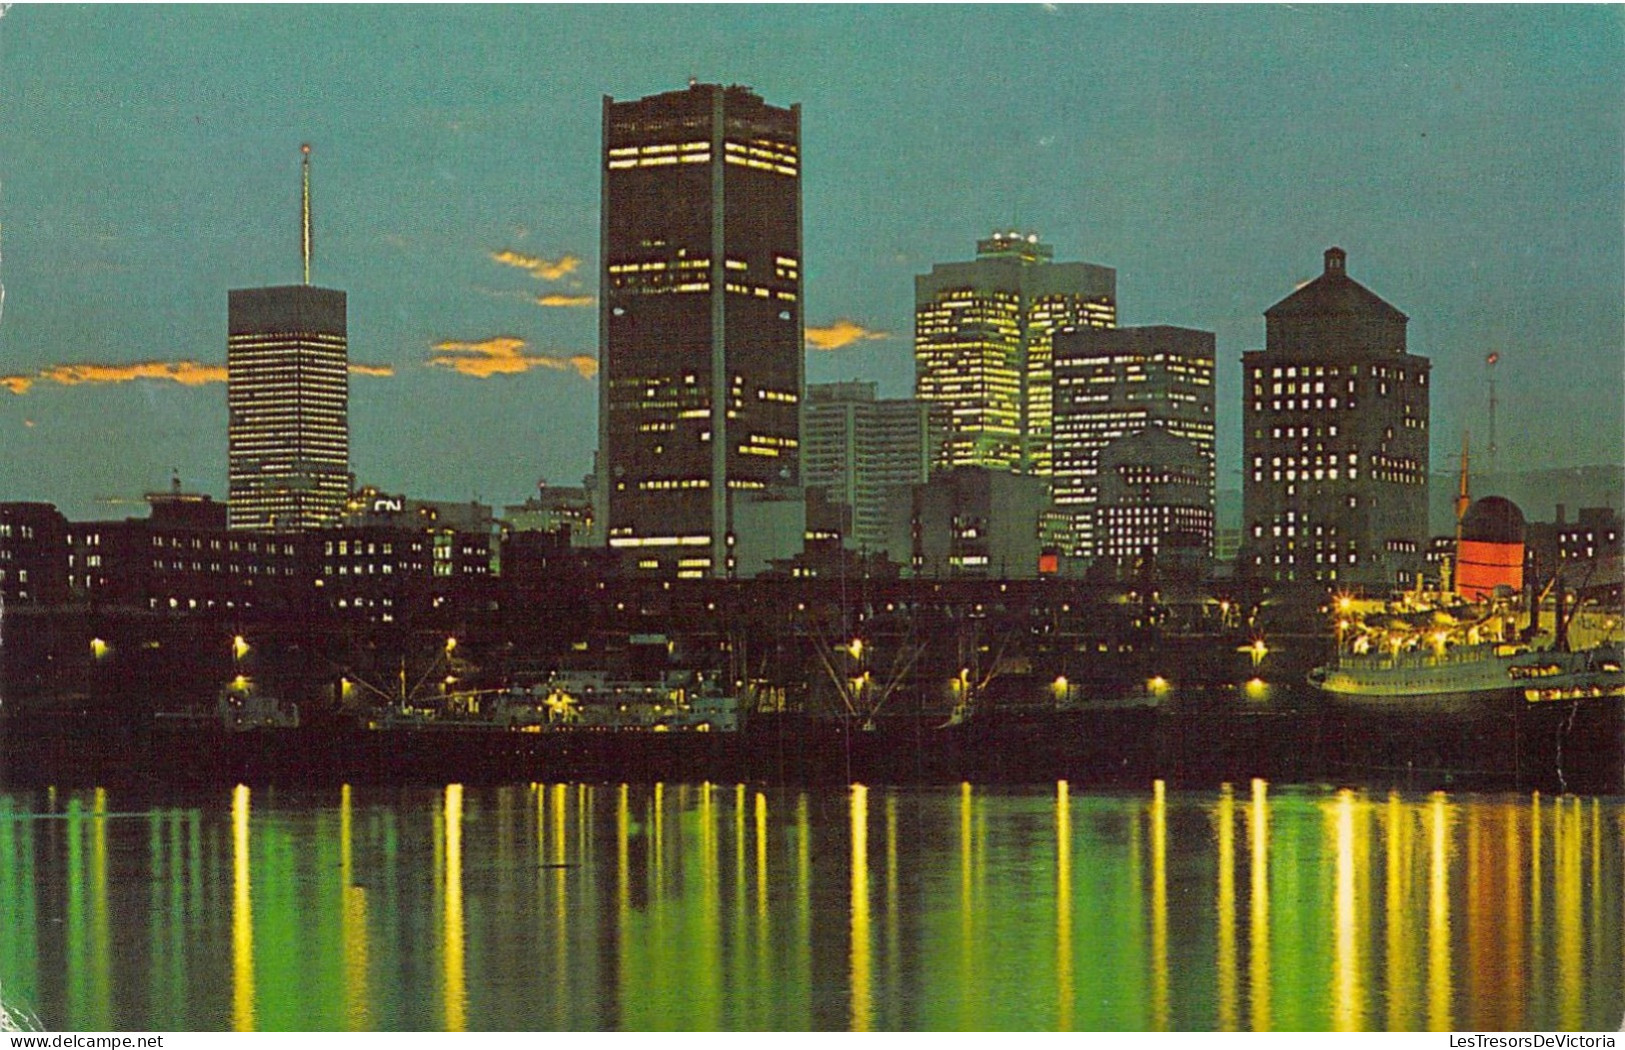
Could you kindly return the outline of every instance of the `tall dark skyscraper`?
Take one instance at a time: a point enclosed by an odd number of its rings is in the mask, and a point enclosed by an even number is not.
[[[348,421],[347,303],[345,293],[310,285],[312,253],[309,166],[309,146],[304,146],[302,168],[301,248],[304,284],[236,290],[228,292],[228,384],[229,528],[290,531],[338,525],[349,489]]]
[[[731,572],[735,504],[768,492],[798,487],[803,348],[799,106],[776,108],[745,87],[692,83],[688,89],[625,102],[603,99],[602,163],[600,443],[609,546],[630,555],[637,569],[689,578]]]
[[[1244,520],[1243,555],[1265,579],[1385,588],[1413,583],[1422,566],[1427,527],[1429,452],[1429,359],[1406,352],[1406,315],[1348,276],[1344,251],[1334,247],[1325,252],[1324,274],[1266,310],[1266,349],[1244,353]]]

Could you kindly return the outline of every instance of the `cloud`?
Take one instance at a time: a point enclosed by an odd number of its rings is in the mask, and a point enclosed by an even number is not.
[[[226,368],[222,365],[205,365],[194,360],[170,362],[151,361],[126,364],[87,363],[54,365],[41,370],[32,376],[16,375],[0,377],[0,385],[15,395],[27,394],[36,383],[48,382],[66,386],[125,383],[140,379],[155,379],[175,382],[187,386],[196,386],[226,381]]]
[[[576,270],[582,261],[579,257],[567,253],[555,260],[520,253],[511,249],[505,249],[491,253],[491,258],[499,263],[527,271],[537,278],[550,281],[557,280]]]
[[[525,353],[526,341],[514,336],[498,336],[477,342],[457,341],[443,341],[434,345],[436,355],[428,361],[431,366],[450,368],[461,374],[477,378],[485,378],[496,375],[519,374],[537,368],[575,372],[583,378],[592,379],[597,375],[598,361],[586,354],[561,355]]]
[[[227,381],[227,370],[225,365],[207,365],[190,360],[172,362],[152,361],[127,364],[104,364],[94,363],[57,365],[39,371],[38,379],[68,386],[87,384],[119,384],[141,379],[151,379],[171,381],[187,386],[197,386]]]
[[[560,293],[551,293],[535,297],[534,301],[539,305],[546,307],[588,307],[595,304],[596,298],[590,294],[572,295]]]
[[[817,350],[837,350],[857,342],[890,338],[891,333],[885,331],[871,330],[850,319],[840,318],[827,327],[806,327],[805,332],[807,340]]]
[[[96,363],[64,364],[50,366],[31,376],[21,375],[0,376],[0,386],[16,395],[28,394],[35,384],[45,382],[66,386],[125,383],[145,379],[167,381],[190,387],[227,382],[227,366],[206,364],[191,360],[173,361],[153,361],[124,364]],[[394,374],[393,365],[357,363],[349,366],[350,373],[372,376],[389,376]]]

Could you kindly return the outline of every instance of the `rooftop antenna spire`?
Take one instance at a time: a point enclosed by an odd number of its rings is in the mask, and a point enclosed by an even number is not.
[[[1497,468],[1496,420],[1497,398],[1495,380],[1495,368],[1499,360],[1499,352],[1490,352],[1486,358],[1486,368],[1489,390],[1489,430],[1487,454],[1488,458],[1488,473],[1493,477]]]
[[[311,282],[311,269],[313,249],[310,192],[310,161],[311,147],[309,143],[301,144],[302,161],[302,247],[303,283],[308,286]]]

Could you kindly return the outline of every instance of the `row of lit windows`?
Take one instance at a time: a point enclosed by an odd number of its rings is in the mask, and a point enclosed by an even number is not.
[[[1301,399],[1271,400],[1270,405],[1272,411],[1285,411],[1335,410],[1339,409],[1339,398],[1334,396],[1329,398]],[[1342,403],[1347,410],[1354,410],[1358,405],[1352,397]],[[1252,404],[1253,412],[1260,412],[1264,410],[1262,401],[1255,400]]]
[[[795,293],[784,291],[775,292],[767,287],[759,286],[750,286],[729,282],[724,285],[725,291],[729,293],[765,298],[775,297],[785,301],[795,301],[796,297]]]
[[[667,491],[676,490],[707,489],[711,486],[709,479],[701,478],[690,478],[688,479],[655,479],[640,481],[636,484],[640,491]],[[624,490],[624,485],[620,485],[619,489]]]
[[[709,268],[710,262],[708,258],[681,258],[670,262],[661,260],[610,264],[607,271],[612,274],[659,273],[670,270],[704,270]],[[728,260],[729,267],[733,267],[733,260]],[[740,269],[745,265],[741,262]]]

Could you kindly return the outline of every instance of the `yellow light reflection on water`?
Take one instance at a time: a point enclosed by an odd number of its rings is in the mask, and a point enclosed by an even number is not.
[[[795,896],[797,913],[796,945],[798,946],[796,971],[798,980],[809,983],[812,978],[811,932],[812,918],[811,893],[811,833],[808,795],[804,792],[798,795],[795,820],[797,832],[797,863]]]
[[[872,1025],[870,931],[869,875],[867,853],[867,788],[860,784],[853,784],[850,791],[851,870],[850,875],[850,965],[851,1031],[869,1031]]]
[[[617,868],[617,890],[618,930],[625,931],[630,911],[630,871],[629,856],[630,822],[629,785],[623,782],[619,787],[616,814]]]
[[[1346,789],[1338,792],[1334,807],[1336,867],[1334,909],[1335,946],[1334,959],[1335,982],[1333,1002],[1333,1029],[1339,1031],[1359,1031],[1362,1011],[1362,998],[1356,930],[1358,925],[1354,846],[1354,795]]]
[[[352,791],[349,783],[341,786],[340,813],[340,869],[341,937],[344,953],[346,1023],[351,1030],[370,1030],[373,1026],[368,985],[369,949],[367,930],[367,901],[365,888],[354,884]]]
[[[759,791],[754,794],[754,805],[756,898],[755,929],[756,973],[759,986],[765,987],[769,985],[771,931],[768,908],[768,837],[767,826],[768,808],[766,795]]]
[[[1057,866],[1056,889],[1056,930],[1058,1031],[1071,1031],[1073,1023],[1074,982],[1072,936],[1073,918],[1071,892],[1072,876],[1069,784],[1065,779],[1057,782],[1056,803],[1056,848]]]
[[[245,784],[234,788],[232,806],[234,889],[232,919],[233,941],[233,1028],[237,1031],[253,1031],[255,1027],[255,1002],[250,860],[250,790]]]
[[[1536,791],[1531,794],[1529,810],[1530,820],[1528,877],[1529,893],[1529,913],[1527,927],[1529,931],[1530,959],[1528,970],[1532,992],[1539,996],[1544,996],[1545,967],[1543,925],[1544,880],[1542,876],[1543,860],[1543,834],[1542,802],[1540,792]]]
[[[107,805],[106,789],[98,787],[94,790],[92,807],[90,875],[91,895],[91,1001],[95,1006],[91,1027],[105,1030],[110,1028],[111,988],[111,944],[108,890]]]
[[[1164,1032],[1169,1026],[1168,917],[1166,784],[1158,778],[1153,784],[1153,799],[1151,807],[1152,894],[1151,915],[1151,983],[1152,1013],[1151,1028]]]
[[[1396,792],[1389,794],[1386,812],[1386,869],[1385,892],[1387,1029],[1394,1031],[1410,1030],[1413,1021],[1415,986],[1415,974],[1408,905],[1411,899],[1410,863],[1412,852],[1412,841],[1409,810]]]
[[[1557,800],[1554,827],[1554,881],[1558,991],[1558,1028],[1572,1031],[1581,1028],[1581,961],[1584,932],[1581,923],[1581,851],[1583,834],[1579,799],[1569,797]]]
[[[651,844],[654,872],[654,887],[651,895],[657,904],[664,893],[664,865],[663,842],[664,807],[664,782],[655,782],[650,823]]]
[[[697,944],[698,956],[693,980],[697,1003],[705,1008],[700,1025],[707,1030],[716,1030],[722,1020],[716,1011],[725,997],[721,983],[721,920],[719,852],[713,785],[708,781],[701,784],[698,816],[701,878],[699,890],[701,935]]]
[[[739,908],[743,909],[743,899],[746,875],[746,786],[742,783],[736,785],[734,809],[735,813],[734,844],[735,862],[735,884],[736,898]]]
[[[1222,785],[1215,816],[1218,852],[1217,893],[1217,924],[1218,1027],[1222,1031],[1236,1031],[1238,1024],[1238,991],[1235,884],[1234,799],[1231,784]]]
[[[974,953],[973,944],[972,804],[973,794],[970,782],[961,782],[959,817],[960,884],[959,916],[960,920],[959,953],[959,975],[960,987],[969,990],[972,986]],[[970,1012],[974,1006],[972,995],[962,995],[960,999],[961,1019],[959,1027],[966,1029],[974,1027]]]
[[[465,938],[462,893],[462,816],[463,788],[461,784],[452,784],[445,787],[443,809],[444,837],[445,845],[442,963],[443,967],[443,1011],[445,1030],[450,1031],[464,1031],[466,1026],[467,997],[465,971]]]
[[[1270,974],[1269,877],[1268,869],[1269,823],[1267,800],[1267,781],[1255,778],[1251,783],[1251,802],[1248,827],[1250,852],[1249,981],[1250,1027],[1255,1032],[1269,1031],[1271,1027]]]
[[[886,797],[886,932],[885,956],[888,974],[888,986],[892,993],[896,994],[901,982],[901,951],[899,945],[898,852],[896,794],[889,791]]]
[[[1601,829],[1599,800],[1594,796],[1591,800],[1591,844],[1590,863],[1591,867],[1590,900],[1587,929],[1600,931],[1604,929],[1601,905],[1602,882],[1601,877]],[[1605,938],[1599,935],[1591,938],[1592,949],[1591,968],[1594,973],[1603,973],[1603,946]]]
[[[756,895],[758,919],[765,929],[767,915],[768,861],[767,823],[768,808],[767,799],[764,793],[757,791],[754,796],[756,885]]]
[[[1428,1028],[1433,1031],[1448,1031],[1451,1026],[1451,1004],[1452,990],[1449,880],[1449,814],[1445,794],[1436,791],[1431,797],[1429,809],[1430,849],[1429,860],[1428,949]]]
[[[1505,942],[1501,955],[1504,961],[1503,989],[1498,997],[1507,1014],[1498,1027],[1515,1031],[1523,1026],[1525,976],[1525,953],[1524,948],[1525,926],[1523,914],[1524,892],[1523,880],[1524,868],[1520,831],[1521,815],[1519,808],[1508,805],[1503,815],[1506,877],[1505,902]]]

